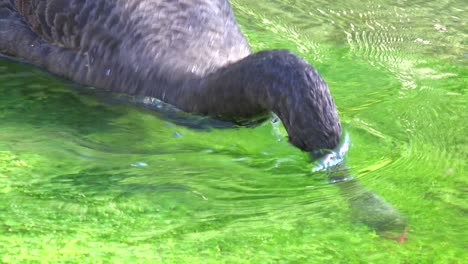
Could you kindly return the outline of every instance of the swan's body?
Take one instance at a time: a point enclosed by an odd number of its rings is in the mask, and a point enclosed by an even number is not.
[[[341,135],[341,128],[336,109],[327,86],[318,73],[307,62],[285,50],[268,51],[251,54],[248,44],[238,27],[228,0],[0,0],[0,53],[21,57],[54,73],[84,84],[117,92],[155,97],[186,111],[226,118],[250,118],[272,110],[278,115],[287,129],[291,143],[306,151],[336,147]]]

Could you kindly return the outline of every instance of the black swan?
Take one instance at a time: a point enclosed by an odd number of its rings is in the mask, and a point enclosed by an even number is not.
[[[264,51],[252,54],[248,44],[237,24],[228,0],[0,0],[0,53],[22,58],[51,72],[90,86],[133,95],[144,95],[157,98],[184,111],[213,116],[221,119],[250,118],[272,111],[281,119],[288,133],[290,142],[302,150],[311,151],[334,148],[341,138],[341,127],[336,108],[327,86],[317,71],[305,61],[287,50]]]
[[[301,58],[286,50],[264,51],[252,54],[245,38],[238,27],[228,0],[0,0],[0,53],[22,58],[51,72],[84,84],[116,92],[154,97],[173,105],[182,110],[224,119],[251,118],[273,111],[282,120],[292,144],[305,151],[316,153],[324,149],[333,149],[338,145],[342,133],[336,107],[325,82],[314,68]],[[379,231],[395,231],[399,234],[404,230],[407,221],[393,207],[352,179],[348,180],[349,171],[343,163],[331,167],[329,178],[336,183],[360,220]],[[406,234],[405,230],[402,235],[395,238],[401,242]]]

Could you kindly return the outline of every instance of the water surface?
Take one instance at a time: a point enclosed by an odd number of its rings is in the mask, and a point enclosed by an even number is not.
[[[409,220],[407,242],[402,244],[380,237],[375,231],[352,217],[349,207],[335,186],[328,184],[325,172],[314,172],[308,155],[288,144],[285,132],[280,123],[268,121],[254,127],[222,127],[204,118],[145,107],[59,78],[34,67],[2,58],[0,62],[0,253],[2,262],[145,263],[462,263],[467,261],[466,196],[468,181],[466,176],[467,142],[467,46],[466,3],[462,1],[348,1],[339,4],[328,1],[295,0],[255,1],[232,1],[239,22],[254,50],[286,48],[296,52],[317,68],[329,85],[352,144],[346,158],[352,174],[367,188],[374,191],[398,209]]]

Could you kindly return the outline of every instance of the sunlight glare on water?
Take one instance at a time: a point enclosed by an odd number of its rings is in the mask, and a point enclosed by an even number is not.
[[[234,126],[229,123],[183,113],[147,98],[143,101],[84,87],[59,78],[34,67],[0,57],[0,258],[5,263],[45,262],[101,263],[388,263],[466,263],[466,187],[468,183],[465,170],[468,151],[466,139],[467,101],[466,93],[467,59],[466,3],[462,1],[351,1],[341,2],[297,0],[252,1],[236,0],[231,2],[238,20],[254,51],[266,49],[290,49],[311,63],[327,81],[336,102],[345,131],[349,134],[349,149],[344,158],[351,177],[359,181],[359,192],[348,197],[336,184],[329,184],[326,170],[316,170],[310,156],[289,144],[283,126],[274,119],[252,126]],[[396,208],[408,221],[407,243],[398,244],[379,235],[376,230],[353,216],[353,205],[346,201],[371,191]]]

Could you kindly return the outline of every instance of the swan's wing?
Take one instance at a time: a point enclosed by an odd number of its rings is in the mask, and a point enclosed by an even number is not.
[[[163,55],[166,62],[170,58],[188,58],[180,64],[209,65],[220,65],[243,58],[250,53],[248,45],[238,27],[228,0],[5,0],[14,2],[15,7],[27,23],[32,31],[51,44],[87,53],[91,49],[102,49],[109,53],[116,54],[112,49],[117,49],[127,51],[132,49],[141,51],[146,54]]]
[[[118,14],[113,13],[114,9],[111,1],[87,0],[13,0],[15,6],[18,12],[27,23],[32,31],[49,43],[71,49],[85,51],[89,46],[90,42],[89,38],[100,36],[101,40],[111,40],[111,30],[115,25],[112,24]]]

